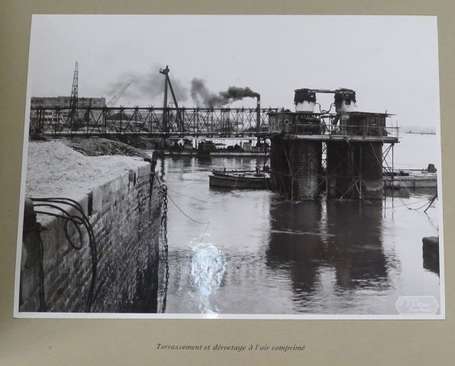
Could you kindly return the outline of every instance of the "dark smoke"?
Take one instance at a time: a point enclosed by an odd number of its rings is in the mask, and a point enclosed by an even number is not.
[[[254,98],[259,97],[259,93],[255,92],[248,87],[244,88],[233,86],[230,87],[225,91],[220,92],[217,94],[210,91],[205,84],[205,82],[201,79],[194,78],[191,83],[191,96],[194,102],[197,106],[214,107],[218,107],[223,106],[231,102],[235,101],[240,100],[246,97],[252,97]]]
[[[205,82],[201,79],[194,78],[191,82],[191,96],[193,101],[196,106],[201,106],[212,107],[222,105],[227,103],[222,103],[225,101],[224,98],[209,91],[205,84]]]
[[[220,93],[223,97],[228,99],[232,99],[233,101],[242,99],[245,97],[250,97],[254,98],[259,96],[259,94],[255,92],[248,87],[243,88],[239,87],[232,86],[227,89],[229,90]]]
[[[106,92],[108,96],[113,97],[124,89],[121,95],[122,98],[145,100],[143,99],[149,99],[151,104],[154,97],[162,96],[164,85],[164,76],[159,73],[159,67],[156,67],[148,73],[126,73],[120,76],[117,81],[110,84]],[[188,89],[177,79],[170,75],[171,82],[178,102],[182,102],[188,100]],[[126,84],[129,84],[127,88],[125,90]],[[173,101],[169,94],[170,101]]]

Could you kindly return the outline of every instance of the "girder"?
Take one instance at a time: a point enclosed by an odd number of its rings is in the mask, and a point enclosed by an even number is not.
[[[270,112],[277,112],[279,108],[263,108],[259,109],[260,125],[258,130],[257,126],[258,112],[257,108],[190,108],[120,107],[94,107],[78,108],[76,117],[70,118],[72,109],[53,107],[36,107],[31,109],[30,120],[30,133],[59,134],[91,134],[96,135],[122,133],[132,134],[136,133],[145,134],[180,134],[197,135],[210,134],[228,136],[241,134],[258,135],[268,131],[268,118]],[[167,114],[163,125],[163,112]]]

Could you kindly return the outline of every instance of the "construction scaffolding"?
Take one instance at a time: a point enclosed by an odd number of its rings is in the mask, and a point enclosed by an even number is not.
[[[383,173],[393,171],[393,154],[394,144],[399,142],[397,126],[388,126],[385,121],[390,115],[386,113],[378,113],[351,111],[344,111],[332,113],[324,112],[316,113],[310,110],[296,112],[281,112],[271,113],[269,119],[272,145],[271,154],[272,188],[290,199],[297,200],[316,199],[322,192],[326,192],[328,198],[348,199],[381,199],[383,195]],[[303,96],[314,103],[316,98],[306,90]],[[342,91],[347,95],[352,98],[352,94]]]

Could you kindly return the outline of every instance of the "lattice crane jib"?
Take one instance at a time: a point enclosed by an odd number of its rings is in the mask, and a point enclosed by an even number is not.
[[[169,117],[168,94],[168,90],[170,91],[174,105],[176,113],[176,120],[179,130],[184,131],[185,127],[183,121],[182,112],[179,107],[178,103],[171,81],[169,75],[170,70],[167,64],[166,67],[158,71],[164,75],[164,88],[163,111],[163,119],[162,117],[163,129],[164,131],[169,132]]]
[[[73,79],[71,92],[70,103],[70,109],[74,118],[74,114],[78,107],[78,62],[76,61],[73,75]]]

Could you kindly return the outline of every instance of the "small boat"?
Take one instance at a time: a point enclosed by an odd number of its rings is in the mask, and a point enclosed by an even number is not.
[[[210,187],[224,188],[235,189],[266,189],[269,187],[270,175],[268,172],[255,171],[235,170],[212,170],[212,173],[209,177],[209,183]]]
[[[405,188],[409,189],[430,188],[437,188],[437,172],[430,172],[424,169],[421,170],[417,169],[403,169],[405,170],[394,171],[392,175],[392,173],[388,173],[384,175],[384,184],[385,188],[398,189]]]

